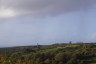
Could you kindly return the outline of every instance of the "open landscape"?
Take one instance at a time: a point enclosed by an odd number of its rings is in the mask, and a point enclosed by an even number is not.
[[[13,47],[1,48],[0,49],[0,64],[96,64],[96,43],[84,43],[66,44],[61,43],[61,44],[46,45],[42,45],[28,46]]]
[[[0,0],[0,64],[96,64],[96,0]]]

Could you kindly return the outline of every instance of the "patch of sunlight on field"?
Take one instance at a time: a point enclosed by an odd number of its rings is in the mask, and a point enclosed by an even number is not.
[[[47,52],[52,52],[60,49],[56,48],[51,48],[53,49],[49,49],[41,50]]]
[[[67,45],[64,47],[77,47],[81,45],[79,45]]]

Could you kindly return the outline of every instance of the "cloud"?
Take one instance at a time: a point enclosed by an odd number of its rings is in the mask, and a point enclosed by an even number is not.
[[[76,22],[80,19],[75,19],[79,17],[79,16],[77,13],[74,17],[73,13],[72,15],[65,15],[61,16],[63,15],[57,17],[57,16],[53,18],[54,17],[46,18],[48,17],[44,18],[38,18],[40,19],[29,17],[25,17],[17,19],[13,19],[5,20],[7,22],[4,22],[0,23],[0,46],[10,46],[25,45],[32,45],[37,43],[42,44],[50,44],[55,43],[64,42],[68,41],[67,42],[71,40],[71,41],[75,41],[81,39],[77,37],[78,35],[78,30],[77,32],[78,26],[78,22]]]
[[[0,4],[0,8],[3,7],[5,8],[3,11],[0,17],[6,17],[10,16],[8,17],[23,15],[29,14],[34,15],[55,15],[64,13],[69,12],[81,10],[85,10],[89,7],[95,3],[96,3],[96,0],[0,0],[1,1]],[[13,14],[15,13],[19,14],[17,15]],[[8,9],[9,10],[5,11],[4,10]],[[0,10],[1,12],[1,8]]]
[[[17,15],[12,9],[7,9],[1,8],[0,11],[0,17],[2,18],[6,18],[13,17]]]

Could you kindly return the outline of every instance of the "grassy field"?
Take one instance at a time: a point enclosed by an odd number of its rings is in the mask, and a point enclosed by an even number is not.
[[[67,45],[64,47],[77,47],[81,45],[79,45]]]
[[[46,52],[52,52],[58,50],[60,48],[54,48],[50,49],[41,50],[43,53],[43,51]]]
[[[89,63],[92,64],[96,64],[96,63]]]

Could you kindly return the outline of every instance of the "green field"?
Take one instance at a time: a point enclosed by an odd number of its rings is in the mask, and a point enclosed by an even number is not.
[[[96,64],[96,63],[89,63],[92,64]]]

